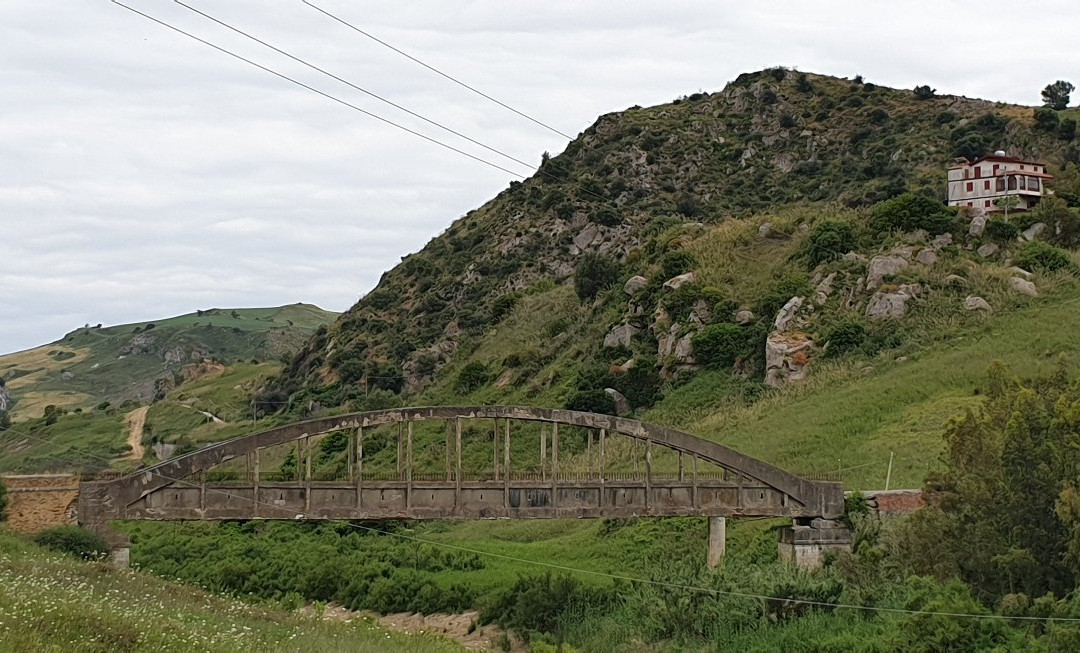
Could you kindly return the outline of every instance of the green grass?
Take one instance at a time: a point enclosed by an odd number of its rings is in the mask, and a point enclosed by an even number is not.
[[[106,465],[97,457],[124,456],[128,451],[123,415],[116,411],[89,411],[62,416],[54,425],[44,425],[41,419],[28,424],[16,424],[15,430],[5,432],[0,440],[0,470],[7,472],[32,472],[81,470],[88,471],[98,469]]]
[[[839,469],[848,488],[880,489],[884,484],[890,452],[895,454],[891,487],[919,487],[928,468],[936,461],[947,420],[978,403],[989,365],[1000,360],[1018,377],[1046,375],[1058,364],[1059,353],[1075,363],[1077,355],[1074,333],[1064,326],[1074,322],[1080,300],[1075,290],[1065,289],[1054,298],[956,332],[955,337],[910,352],[906,361],[899,362],[892,357],[822,366],[805,383],[769,393],[755,403],[729,402],[698,403],[727,382],[722,374],[704,375],[670,395],[643,419],[674,425],[798,473],[824,473]]]
[[[99,563],[88,563],[48,554],[14,536],[0,533],[0,649],[8,651],[154,652],[283,652],[306,651],[331,653],[341,651],[435,652],[463,650],[450,642],[432,637],[392,634],[363,619],[338,622],[213,595],[138,572],[119,572]]]

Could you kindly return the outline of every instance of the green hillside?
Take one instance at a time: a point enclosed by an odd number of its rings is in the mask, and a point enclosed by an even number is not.
[[[185,366],[211,361],[231,363],[241,360],[277,361],[294,353],[318,328],[331,322],[337,314],[306,304],[295,304],[275,308],[213,309],[150,322],[106,327],[88,326],[72,331],[56,342],[26,351],[0,356],[0,377],[5,383],[10,399],[9,414],[15,421],[42,416],[47,404],[65,408],[88,408],[106,401],[115,404],[126,402],[145,403],[160,397],[185,378]]]

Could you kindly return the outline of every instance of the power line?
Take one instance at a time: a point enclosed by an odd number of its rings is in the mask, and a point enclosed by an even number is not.
[[[443,130],[526,167],[532,169],[534,165],[499,150],[469,136],[424,116],[341,77],[271,44],[243,30],[210,15],[180,0],[172,0],[177,4],[211,21],[281,54],[305,66],[332,78],[352,88]]]
[[[197,36],[178,27],[133,8],[117,0],[111,2],[151,21],[273,75],[382,122],[483,164],[507,173],[520,180],[525,180],[527,176],[472,154],[359,107],[351,103],[270,68]],[[241,31],[181,2],[174,0],[185,7],[218,23],[339,81],[390,104],[408,113],[527,167],[532,167],[530,164],[440,124],[406,108],[396,104],[284,51]],[[591,196],[603,203],[618,210],[622,209],[608,198],[588,189],[579,187],[578,191],[585,195]],[[573,181],[568,177],[562,177],[538,168],[537,173],[558,182],[568,182]]]
[[[334,14],[306,0],[302,0],[303,3],[332,19],[393,51],[472,92],[544,128],[573,141],[574,137],[551,126],[499,100],[423,61],[365,31]]]
[[[324,97],[389,125],[493,168],[510,174],[519,179],[525,179],[524,175],[474,155],[366,110],[346,101],[272,69],[201,38],[182,29],[140,11],[117,0],[111,0],[112,3],[153,22],[201,43],[216,50]]]
[[[511,556],[438,541],[392,531],[388,531],[340,519],[322,520],[382,535],[396,537],[410,541],[513,562],[574,573],[589,575],[632,583],[638,583],[678,590],[699,592],[707,594],[827,608],[857,610],[893,614],[939,616],[960,618],[1012,620],[1034,622],[1080,622],[1080,618],[1066,617],[1013,616],[905,609],[773,596],[730,590],[722,590],[697,586],[578,568],[565,565]],[[275,509],[280,508],[272,504],[208,486],[205,491]],[[166,480],[195,488],[202,485],[154,472]],[[7,431],[50,444],[55,443],[10,427]],[[88,456],[111,464],[113,460],[87,453]],[[69,464],[79,465],[69,460]]]

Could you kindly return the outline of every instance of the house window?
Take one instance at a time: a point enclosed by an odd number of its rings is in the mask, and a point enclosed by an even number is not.
[[[1009,175],[1008,180],[1008,190],[1017,190],[1017,180],[1016,176]]]
[[[973,192],[973,182],[967,182],[966,187],[966,191],[970,193],[971,192]]]
[[[998,164],[994,164],[993,167],[993,173],[995,176],[998,172],[1000,165]]]
[[[1001,192],[1005,190],[1006,186],[1005,178],[1003,177],[997,177],[995,187],[997,192]]]
[[[1027,186],[1028,190],[1038,191],[1040,184],[1039,179],[1035,177],[1027,177]]]
[[[981,167],[977,165],[974,169],[974,176],[976,179],[981,178]]]
[[[990,190],[991,188],[991,184],[990,180],[986,180],[984,183],[984,190]]]
[[[973,202],[970,202],[970,200],[967,204],[968,207],[973,207]]]
[[[984,206],[986,207],[990,207],[991,203],[991,201],[989,200],[985,200],[984,202]]]
[[[1025,168],[1024,164],[1021,164],[1020,167],[1021,170],[1024,170]]]
[[[1019,176],[1018,181],[1018,186],[1020,190],[1026,190],[1025,177],[1021,176]]]

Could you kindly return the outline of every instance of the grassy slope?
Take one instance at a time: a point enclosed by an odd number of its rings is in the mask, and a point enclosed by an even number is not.
[[[48,404],[66,407],[90,407],[102,401],[141,397],[152,390],[153,379],[176,367],[164,364],[161,352],[168,348],[196,348],[218,358],[229,360],[265,359],[292,352],[317,328],[332,321],[338,314],[305,303],[280,307],[243,309],[214,309],[151,322],[110,327],[77,329],[55,343],[21,352],[0,356],[0,376],[8,378],[8,386],[16,402],[11,414],[15,420],[39,417]],[[137,331],[153,337],[161,350],[150,354],[119,356],[118,350],[138,335]],[[147,324],[155,325],[150,331],[145,331]]]
[[[270,607],[255,606],[164,581],[146,574],[114,571],[101,564],[85,563],[43,552],[11,535],[0,534],[0,649],[11,651],[67,650],[84,652],[155,651],[285,652],[290,651],[372,651],[405,652],[463,650],[445,640],[390,634],[363,620],[341,623],[305,617]]]

